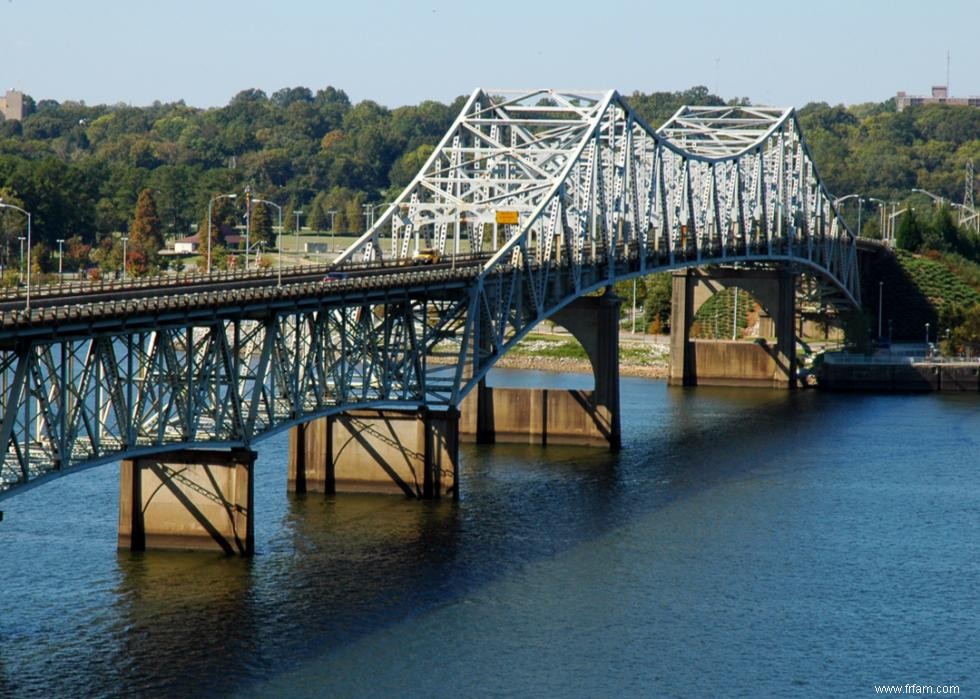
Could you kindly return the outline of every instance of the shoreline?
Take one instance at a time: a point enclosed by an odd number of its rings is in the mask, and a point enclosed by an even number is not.
[[[493,368],[547,371],[557,373],[592,373],[592,364],[586,359],[558,358],[522,355],[505,355],[494,364]],[[669,374],[669,368],[667,364],[644,365],[624,362],[619,362],[620,376],[640,377],[645,378],[666,379]]]

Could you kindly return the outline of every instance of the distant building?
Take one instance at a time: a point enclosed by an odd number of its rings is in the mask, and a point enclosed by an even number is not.
[[[967,97],[950,97],[948,94],[948,87],[944,85],[942,86],[933,86],[931,97],[909,95],[903,91],[897,92],[896,103],[896,109],[900,111],[909,106],[928,104],[943,104],[980,107],[980,97],[975,96]]]
[[[6,120],[22,120],[24,117],[24,94],[15,90],[7,90],[5,96],[0,98],[0,111]]]

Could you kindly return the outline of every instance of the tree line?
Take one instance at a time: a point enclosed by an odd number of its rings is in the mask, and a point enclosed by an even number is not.
[[[187,236],[193,223],[206,225],[207,203],[217,194],[242,191],[248,184],[254,195],[282,206],[284,230],[293,231],[296,223],[314,230],[363,231],[363,205],[389,201],[413,178],[451,124],[465,100],[463,95],[449,104],[431,101],[391,109],[369,100],[353,104],[343,90],[330,86],[314,91],[305,87],[286,87],[269,95],[256,89],[239,92],[223,108],[199,109],[180,102],[137,107],[122,104],[89,106],[82,102],[26,99],[26,117],[21,121],[0,121],[0,198],[31,211],[39,262],[62,240],[67,262],[102,251],[103,258],[115,255],[107,236],[132,235],[141,196],[150,198],[162,236]],[[963,198],[963,174],[967,160],[980,161],[980,108],[925,104],[897,112],[892,100],[843,107],[811,102],[798,111],[804,134],[823,181],[834,195],[856,193],[886,201],[903,201],[916,186],[957,202]],[[682,104],[748,104],[749,98],[722,99],[701,85],[680,92],[633,93],[625,98],[652,127],[660,126]],[[0,209],[0,265],[11,267],[25,224],[19,213]],[[244,197],[215,201],[213,226],[242,221]],[[865,235],[881,236],[879,218],[866,209],[862,227]],[[844,212],[853,225],[857,223],[853,205]],[[263,219],[271,215],[260,206],[254,214]]]

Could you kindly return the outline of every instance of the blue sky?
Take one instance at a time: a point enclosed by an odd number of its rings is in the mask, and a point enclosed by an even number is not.
[[[980,95],[979,0],[823,0],[801,1],[615,0],[548,2],[529,0],[328,1],[184,0],[0,0],[0,90],[13,87],[40,99],[82,100],[89,104],[125,102],[136,105],[180,100],[197,107],[224,106],[240,89],[257,88],[270,93],[285,86],[338,87],[356,102],[367,98],[391,107],[433,99],[446,102],[477,87],[615,88],[622,93],[682,90],[701,83],[726,98],[747,96],[758,104],[799,107],[812,100],[847,104],[888,99],[898,90],[920,95],[945,82],[947,49],[951,57],[950,85],[953,96]]]

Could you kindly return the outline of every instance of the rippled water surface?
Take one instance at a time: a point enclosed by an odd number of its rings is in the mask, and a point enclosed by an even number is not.
[[[0,696],[873,696],[875,684],[959,684],[962,696],[980,695],[980,467],[980,398],[973,396],[857,396],[722,389],[671,390],[659,381],[623,379],[623,451],[503,445],[463,448],[460,502],[421,503],[383,496],[296,497],[285,494],[285,435],[260,443],[256,487],[256,557],[247,561],[205,554],[115,552],[119,469],[109,465],[64,478],[4,500],[0,536],[2,575],[0,626]],[[535,374],[500,374],[497,383],[556,382]]]

